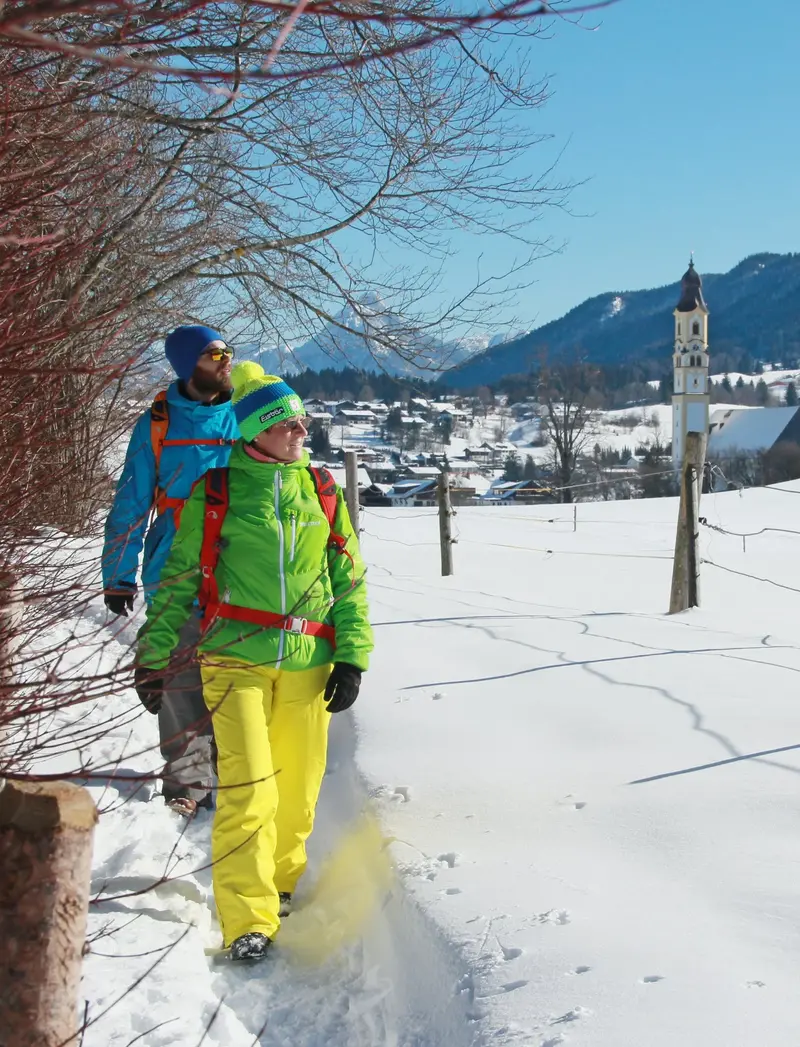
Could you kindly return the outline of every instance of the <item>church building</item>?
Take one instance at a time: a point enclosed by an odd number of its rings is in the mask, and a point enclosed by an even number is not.
[[[709,391],[708,310],[702,294],[702,281],[691,260],[688,269],[682,278],[680,299],[674,311],[675,322],[674,363],[672,457],[676,469],[682,465],[685,452],[687,432],[698,432],[707,436],[709,429]]]

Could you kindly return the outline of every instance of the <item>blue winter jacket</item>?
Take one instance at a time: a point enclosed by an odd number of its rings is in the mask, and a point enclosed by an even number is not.
[[[122,583],[135,584],[143,543],[142,582],[147,602],[152,598],[176,531],[172,510],[168,509],[156,518],[148,531],[147,527],[157,485],[170,497],[187,498],[196,480],[210,468],[227,465],[231,446],[166,446],[162,448],[159,474],[157,478],[151,438],[150,409],[139,418],[132,434],[112,507],[106,522],[102,566],[104,588],[112,588]],[[177,380],[167,390],[169,422],[166,440],[203,439],[237,439],[239,434],[230,400],[217,405],[208,405],[189,399],[181,394]]]

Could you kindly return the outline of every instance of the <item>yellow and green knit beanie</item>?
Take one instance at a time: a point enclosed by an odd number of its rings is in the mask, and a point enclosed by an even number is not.
[[[232,403],[239,430],[244,440],[250,442],[261,432],[286,419],[305,415],[306,411],[300,398],[289,385],[277,376],[267,375],[259,364],[245,360],[234,367],[231,376],[233,386]]]

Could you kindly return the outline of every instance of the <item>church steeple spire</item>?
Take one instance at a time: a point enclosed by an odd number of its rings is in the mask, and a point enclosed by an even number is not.
[[[681,296],[676,308],[678,312],[686,313],[691,312],[698,308],[707,312],[707,308],[704,301],[702,291],[702,279],[695,269],[692,252],[688,268],[681,281]]]
[[[674,311],[675,321],[675,337],[673,357],[674,382],[673,397],[673,461],[678,468],[683,461],[687,432],[699,432],[705,436],[708,432],[709,400],[708,310],[702,294],[702,279],[695,269],[692,255],[687,271],[682,278],[680,299]]]

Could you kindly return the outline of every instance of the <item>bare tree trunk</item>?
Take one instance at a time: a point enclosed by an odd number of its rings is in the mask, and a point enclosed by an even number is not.
[[[571,504],[573,500],[573,493],[571,488],[571,484],[573,472],[569,463],[562,462],[561,473],[561,483],[562,487],[561,496],[561,500],[562,504]]]
[[[4,1047],[75,1047],[79,1031],[77,997],[86,926],[93,830],[98,816],[88,791],[70,783],[7,783],[0,793],[0,941],[2,945],[0,965],[0,1044]]]

